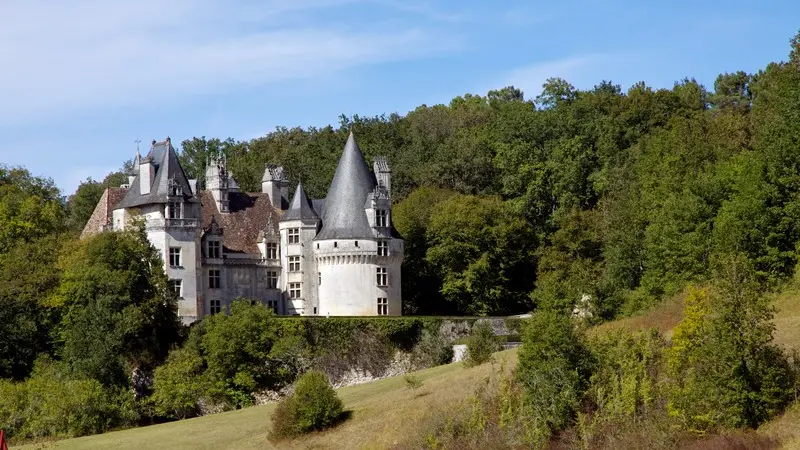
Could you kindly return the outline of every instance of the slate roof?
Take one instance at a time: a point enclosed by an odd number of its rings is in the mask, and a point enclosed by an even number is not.
[[[272,226],[273,235],[278,233],[278,223],[280,219],[280,213],[273,205],[267,193],[251,193],[229,192],[229,214],[221,214],[218,210],[211,191],[201,191],[199,196],[201,204],[202,223],[203,229],[208,229],[211,224],[212,216],[223,231],[223,246],[226,253],[241,253],[258,254],[259,250],[257,246],[259,236],[268,226]]]
[[[141,194],[138,167],[134,168],[136,175],[124,198],[115,208],[126,208],[157,203],[167,203],[169,180],[174,179],[177,185],[181,187],[185,201],[194,202],[198,201],[191,189],[186,176],[178,161],[175,151],[169,139],[161,142],[154,142],[149,154],[142,161],[151,160],[156,167],[149,194]]]
[[[105,189],[93,212],[83,230],[80,236],[81,238],[98,233],[103,231],[103,226],[111,223],[112,216],[112,212],[115,207],[124,197],[128,189],[126,188],[113,187]]]
[[[369,224],[364,207],[367,196],[375,187],[377,183],[374,175],[369,169],[351,131],[340,159],[325,201],[322,228],[314,240],[353,238],[368,238],[374,236],[373,231]]]
[[[282,221],[295,220],[318,220],[319,216],[313,207],[302,187],[302,182],[299,182],[288,210],[283,214]]]

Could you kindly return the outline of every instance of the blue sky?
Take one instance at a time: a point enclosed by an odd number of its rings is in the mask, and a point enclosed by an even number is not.
[[[274,0],[71,0],[0,0],[0,164],[25,166],[35,174],[52,178],[67,195],[87,176],[99,179],[135,154],[135,139],[146,142],[170,136],[174,143],[193,136],[251,139],[280,126],[321,126],[337,122],[339,114],[405,113],[419,105],[443,103],[463,93],[485,94],[489,90],[512,84],[534,98],[546,77],[561,76],[579,88],[589,88],[606,78],[626,88],[640,79],[655,87],[670,87],[674,81],[689,75],[711,88],[718,73],[742,70],[752,72],[788,57],[788,41],[800,28],[800,4],[797,0],[655,1],[570,0],[566,1]]]

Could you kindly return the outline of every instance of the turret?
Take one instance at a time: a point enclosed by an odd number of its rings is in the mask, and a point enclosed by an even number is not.
[[[267,193],[274,207],[285,210],[288,206],[288,192],[289,182],[282,166],[268,164],[265,169],[262,179],[262,192]]]
[[[218,211],[222,213],[229,213],[229,201],[228,197],[230,182],[230,177],[227,170],[224,155],[221,159],[215,157],[209,160],[206,170],[206,190],[210,191],[216,203]]]
[[[373,170],[379,187],[384,187],[390,200],[391,198],[391,170],[385,157],[381,156],[374,157],[373,166]]]
[[[139,159],[138,170],[140,187],[139,188],[140,194],[144,195],[150,193],[151,187],[155,173],[155,166],[152,157],[149,156],[144,158]],[[152,145],[154,147],[157,141],[153,140]]]

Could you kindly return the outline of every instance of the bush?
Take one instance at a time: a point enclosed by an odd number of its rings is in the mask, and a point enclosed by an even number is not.
[[[494,352],[498,351],[501,347],[497,338],[494,334],[491,324],[485,321],[480,321],[473,324],[472,332],[467,342],[467,353],[465,363],[469,366],[475,366],[490,361]]]
[[[295,388],[295,392],[281,401],[273,414],[271,438],[276,439],[287,438],[312,431],[321,430],[332,426],[340,419],[343,413],[343,405],[325,375],[319,371],[313,370],[304,374],[298,381]]]
[[[199,409],[199,404],[205,390],[205,378],[202,373],[203,367],[203,359],[193,348],[182,348],[171,352],[167,361],[164,365],[158,367],[155,372],[153,387],[154,391],[151,400],[155,406],[156,413],[166,417],[182,419],[195,415]]]
[[[54,364],[46,361],[37,361],[31,377],[24,382],[14,383],[4,381],[0,382],[0,427],[16,438],[35,438],[52,436],[61,437],[75,437],[108,431],[111,427],[127,425],[134,422],[138,418],[132,404],[132,395],[128,392],[121,391],[116,394],[104,388],[98,381],[91,379],[70,378],[59,371]]]
[[[423,330],[419,342],[414,348],[412,352],[412,362],[415,368],[421,369],[450,363],[453,358],[453,352],[452,343],[443,337],[440,333]]]
[[[587,386],[591,370],[591,356],[583,344],[583,340],[569,316],[551,311],[537,311],[532,315],[524,329],[523,344],[518,353],[518,378],[525,390],[525,401],[531,424],[539,433],[546,435],[564,428],[574,415],[580,400]]]

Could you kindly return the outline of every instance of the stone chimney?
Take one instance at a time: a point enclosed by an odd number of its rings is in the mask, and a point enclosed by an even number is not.
[[[267,193],[274,207],[281,209],[287,209],[289,204],[288,194],[289,182],[282,166],[268,164],[265,169],[262,179],[262,192]]]

